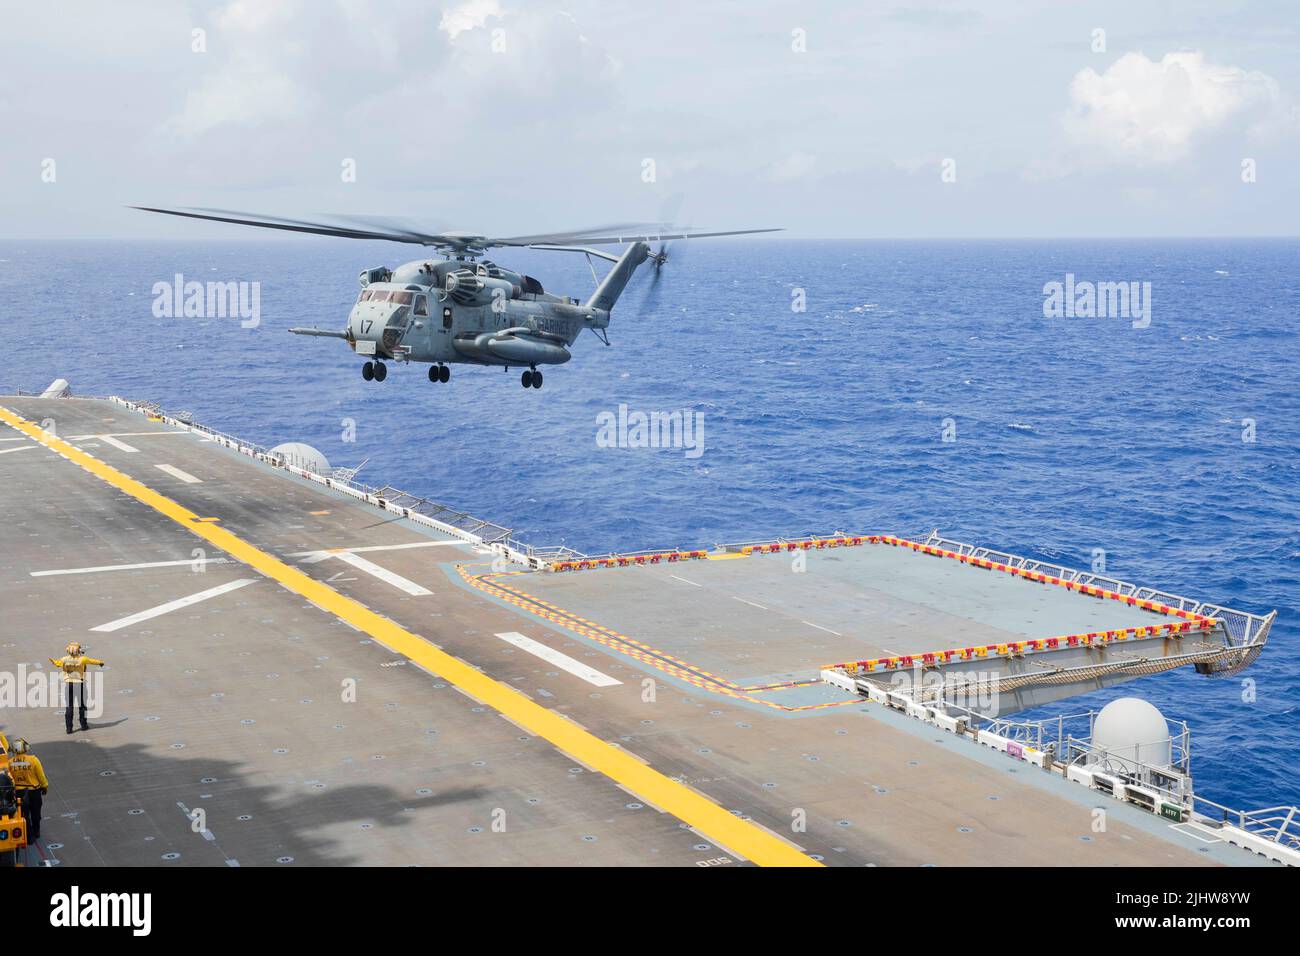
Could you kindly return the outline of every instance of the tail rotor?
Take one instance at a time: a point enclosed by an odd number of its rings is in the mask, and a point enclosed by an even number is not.
[[[670,243],[662,241],[657,252],[652,253],[651,257],[655,263],[655,271],[656,280],[663,266],[667,262],[668,256],[668,251],[670,247]]]
[[[661,243],[657,250],[651,254],[650,258],[653,262],[653,271],[645,288],[645,292],[640,301],[640,310],[645,311],[652,311],[657,309],[662,290],[665,267],[671,259],[675,262],[681,251],[679,244],[668,241]]]

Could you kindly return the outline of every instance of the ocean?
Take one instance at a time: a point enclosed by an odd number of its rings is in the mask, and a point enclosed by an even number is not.
[[[725,240],[676,243],[654,289],[644,268],[613,312],[609,348],[585,332],[567,366],[546,368],[543,390],[523,390],[513,372],[454,366],[450,384],[429,384],[423,366],[395,366],[383,384],[362,381],[359,360],[338,340],[290,337],[290,325],[342,328],[362,269],[418,258],[417,247],[315,239],[278,242],[0,242],[0,290],[7,344],[0,356],[0,391],[35,390],[62,376],[77,394],[151,399],[213,427],[262,444],[299,440],[320,448],[335,466],[365,463],[358,479],[401,487],[512,528],[524,542],[598,552],[727,542],[832,530],[917,536],[936,528],[951,538],[1085,568],[1103,552],[1107,574],[1247,610],[1280,614],[1259,662],[1234,679],[1206,679],[1185,668],[1070,701],[1041,713],[1076,713],[1134,693],[1193,726],[1193,774],[1200,794],[1243,809],[1300,802],[1300,659],[1300,377],[1300,240],[770,241]],[[260,325],[247,329],[237,320],[155,317],[154,284],[185,280],[260,282]],[[628,411],[701,413],[703,449],[615,447],[599,440],[601,415]],[[1149,317],[1046,316],[1044,286],[1068,282],[1150,282]],[[501,263],[536,276],[552,291],[585,298],[594,283],[580,254],[498,251]]]

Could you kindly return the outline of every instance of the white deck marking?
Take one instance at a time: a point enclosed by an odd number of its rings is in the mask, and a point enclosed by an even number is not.
[[[366,559],[349,552],[343,552],[331,555],[409,594],[417,596],[432,595],[431,591]]]
[[[115,565],[36,571],[30,572],[30,576],[39,577],[130,570],[136,570],[202,564],[222,564],[229,563],[229,559],[223,558],[191,558],[191,559]]]
[[[733,599],[763,610],[768,610],[768,608],[754,602],[732,595]]]
[[[122,451],[130,453],[137,453],[138,449],[110,435],[103,435],[91,436],[105,443]]]
[[[683,583],[698,587],[703,587],[696,582],[680,577],[674,574],[670,574],[669,576]]]
[[[224,594],[255,583],[257,579],[239,579],[158,606],[90,629],[95,632],[112,632]]]
[[[1211,844],[1224,842],[1222,838],[1215,835],[1212,831],[1208,831],[1196,824],[1189,822],[1169,825],[1170,829],[1184,834],[1203,843]]]
[[[164,472],[187,483],[200,483],[201,479],[195,477],[169,464],[156,464],[155,467]]]
[[[198,564],[223,564],[230,563],[228,558],[193,558],[189,559],[137,563],[133,563],[63,569],[57,569],[29,572],[30,576],[38,577],[68,575],[184,566]],[[312,559],[302,563],[314,563],[344,552],[399,550],[414,548],[461,544],[462,542],[453,540],[419,542],[391,545],[368,546],[354,549],[341,549],[337,552],[327,551],[316,551],[298,552],[293,556]],[[20,449],[9,449],[0,452],[1,454]],[[23,447],[41,447],[36,445],[28,445]]]
[[[189,432],[164,430],[166,431],[145,431],[98,434],[85,434],[68,436],[67,440],[71,441],[76,440],[101,439],[114,437],[118,438],[127,437],[150,437],[166,435],[184,435]]]
[[[21,446],[0,450],[0,454],[6,454],[14,452],[26,450],[32,448],[43,447],[35,444],[27,444]]]
[[[840,633],[809,621],[803,620],[801,622],[807,625],[827,632],[837,636],[844,636]]]
[[[345,549],[351,553],[357,553],[377,551],[403,550],[417,548],[452,545],[459,545],[469,543],[458,540],[448,540],[444,541],[423,541],[389,545],[367,546]]]
[[[317,563],[331,557],[346,553],[362,553],[467,544],[458,540],[448,540],[446,541],[426,541],[389,545],[381,545],[298,552],[291,556],[305,559],[301,562],[307,564]]]
[[[504,632],[495,635],[501,639],[540,658],[597,687],[619,686],[622,682],[588,666],[561,652],[516,632]]]

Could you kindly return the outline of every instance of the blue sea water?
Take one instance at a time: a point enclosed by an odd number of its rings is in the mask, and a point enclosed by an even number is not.
[[[1208,680],[1186,668],[1056,707],[1071,713],[1135,691],[1193,726],[1197,791],[1243,808],[1300,802],[1300,659],[1300,393],[1297,388],[1300,241],[725,241],[678,244],[655,292],[639,275],[615,311],[608,348],[586,332],[568,366],[547,369],[542,391],[520,389],[518,374],[456,366],[450,385],[430,385],[422,367],[393,367],[385,384],[363,383],[356,358],[339,341],[289,337],[289,325],[341,328],[362,268],[416,257],[400,246],[319,239],[290,242],[96,243],[0,242],[0,300],[7,340],[0,358],[0,390],[37,389],[62,376],[82,395],[118,394],[191,411],[203,423],[267,445],[297,439],[320,447],[336,466],[370,460],[359,477],[408,489],[506,525],[531,544],[565,544],[587,552],[734,541],[833,529],[918,535],[937,527],[950,537],[1085,568],[1101,547],[1111,575],[1249,610],[1280,613],[1265,655],[1238,679]],[[247,330],[234,319],[159,319],[152,314],[153,284],[186,279],[261,282],[261,325]],[[1152,322],[1143,330],[1120,318],[1044,318],[1043,285],[1071,274],[1088,281],[1150,281]],[[705,452],[597,447],[597,416],[622,403],[636,411],[703,411]],[[497,258],[541,278],[549,290],[585,297],[593,281],[582,256],[525,252]],[[794,289],[806,289],[807,311],[791,311]],[[956,441],[941,441],[944,419],[952,419]],[[1246,419],[1254,421],[1254,442],[1242,440]]]

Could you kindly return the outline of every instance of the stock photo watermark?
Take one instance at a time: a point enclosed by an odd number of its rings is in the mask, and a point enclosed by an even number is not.
[[[1115,318],[1130,319],[1132,329],[1145,329],[1151,324],[1152,310],[1152,284],[1148,281],[1076,281],[1074,273],[1067,273],[1063,281],[1051,280],[1043,286],[1043,315],[1047,318]]]
[[[60,892],[51,896],[49,922],[53,928],[130,928],[133,936],[140,937],[151,935],[152,894],[148,892],[126,892],[116,893],[83,891],[75,883],[66,893]]]
[[[154,296],[152,312],[156,318],[239,318],[241,327],[248,329],[257,328],[261,322],[260,299],[260,281],[187,281],[182,273],[177,273],[171,282],[161,281],[155,282],[150,293]]]
[[[15,670],[0,671],[0,711],[15,709],[50,709],[63,710],[68,704],[69,688],[73,688],[74,702],[79,705],[83,702],[78,688],[84,686],[84,704],[87,717],[100,718],[104,711],[104,672],[87,670],[81,683],[65,683],[63,671],[29,667],[20,663]]]
[[[890,688],[918,700],[942,700],[944,704],[992,718],[998,716],[1001,672],[989,670],[949,670],[942,672],[920,668],[896,671],[890,678]]]
[[[602,411],[596,417],[596,445],[600,448],[641,449],[681,449],[686,459],[698,459],[704,452],[704,412],[680,410],[670,412],[631,410],[627,404],[621,403],[616,411]]]

